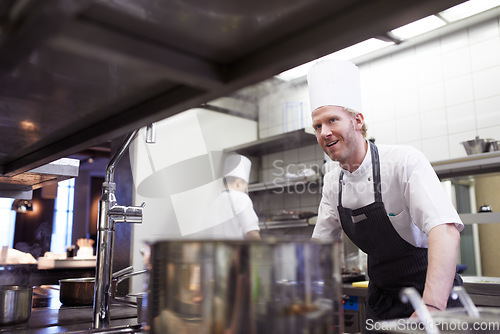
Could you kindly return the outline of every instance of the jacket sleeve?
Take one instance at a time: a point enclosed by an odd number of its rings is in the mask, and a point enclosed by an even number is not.
[[[312,238],[324,240],[340,237],[342,229],[338,217],[337,207],[338,195],[338,187],[335,176],[337,173],[330,172],[325,175],[321,201],[319,206],[317,222],[313,232]]]

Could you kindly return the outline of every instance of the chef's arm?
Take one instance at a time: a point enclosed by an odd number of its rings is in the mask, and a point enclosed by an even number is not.
[[[428,306],[429,311],[436,311],[433,305],[442,310],[446,310],[447,301],[450,295],[455,275],[460,238],[460,234],[454,224],[443,224],[435,227],[430,230],[428,237],[428,267],[425,286],[423,294],[423,302],[432,306]]]
[[[261,240],[260,234],[258,230],[252,230],[254,231],[250,231],[245,234],[245,239],[248,240]]]

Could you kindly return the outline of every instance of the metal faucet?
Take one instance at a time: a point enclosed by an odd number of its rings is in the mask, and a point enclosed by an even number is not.
[[[115,193],[116,186],[114,182],[114,176],[115,166],[128,148],[137,134],[139,130],[135,130],[127,136],[115,154],[111,159],[107,167],[105,180],[102,186],[102,194],[99,202],[97,258],[94,293],[93,314],[93,328],[109,328],[110,314],[109,309],[111,296],[112,278],[113,250],[114,248],[114,235],[116,223],[142,223],[144,202],[141,206],[121,206],[117,204]],[[155,123],[147,127],[147,142],[154,142],[154,127]]]

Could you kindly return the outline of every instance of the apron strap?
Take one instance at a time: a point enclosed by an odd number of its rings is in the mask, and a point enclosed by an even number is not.
[[[369,141],[368,142],[370,146],[370,147],[372,162],[373,183],[374,189],[375,202],[382,202],[381,185],[380,166],[380,162],[378,152],[378,150],[375,144]]]

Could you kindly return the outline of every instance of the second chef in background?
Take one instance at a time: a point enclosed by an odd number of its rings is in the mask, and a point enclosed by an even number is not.
[[[462,280],[456,272],[456,264],[461,231],[463,224],[429,162],[421,152],[409,146],[376,145],[366,140],[366,127],[361,109],[361,90],[359,69],[352,63],[326,59],[317,63],[312,67],[308,75],[312,120],[318,143],[331,159],[339,162],[339,168],[333,170],[325,175],[317,223],[313,233],[313,239],[326,239],[340,235],[342,230],[362,250],[368,255],[368,269],[369,283],[366,314],[368,319],[381,320],[414,316],[412,305],[402,303],[399,296],[400,290],[406,287],[415,287],[423,296],[423,300],[431,312],[460,304],[449,297],[453,285],[462,285]]]
[[[202,231],[189,236],[191,237],[213,239],[249,239],[260,240],[260,235],[259,220],[253,206],[253,203],[247,192],[251,168],[251,162],[247,157],[237,154],[232,154],[225,158],[223,169],[223,181],[224,187],[217,196],[211,203],[209,208],[205,215],[205,226],[212,226]]]

